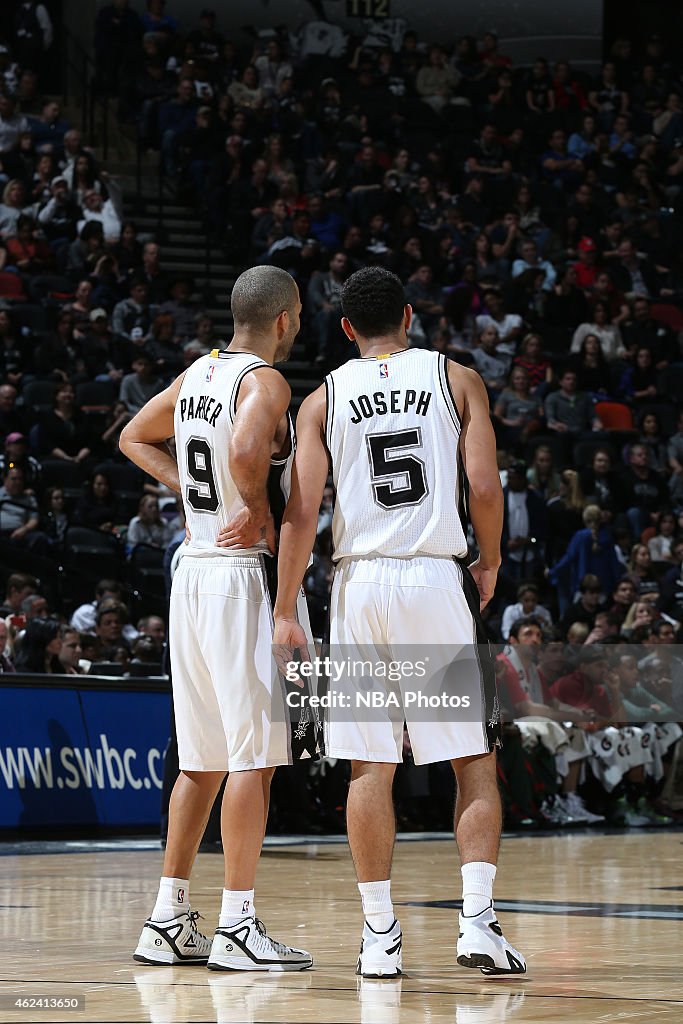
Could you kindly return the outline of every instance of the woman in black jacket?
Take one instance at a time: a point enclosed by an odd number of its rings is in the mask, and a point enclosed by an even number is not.
[[[86,484],[84,496],[78,501],[74,511],[74,520],[75,524],[106,532],[111,533],[119,520],[118,505],[112,490],[110,479],[105,472],[98,470]]]
[[[21,641],[21,646],[15,661],[17,672],[48,674],[64,672],[58,657],[62,644],[60,622],[55,618],[34,618],[29,621]]]

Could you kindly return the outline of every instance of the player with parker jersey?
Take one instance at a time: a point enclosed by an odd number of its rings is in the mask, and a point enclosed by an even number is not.
[[[239,276],[230,297],[236,333],[227,350],[197,359],[166,391],[152,399],[123,430],[120,447],[138,466],[182,495],[190,538],[172,580],[169,629],[180,773],[171,798],[163,874],[155,907],[142,931],[134,959],[153,965],[205,964],[212,970],[301,970],[312,966],[311,954],[270,939],[254,911],[254,880],[266,824],[271,779],[276,766],[291,764],[294,757],[315,755],[317,747],[311,718],[292,735],[285,695],[272,654],[272,611],[264,562],[274,551],[274,527],[268,483],[274,472],[286,498],[294,450],[294,437],[288,412],[290,388],[273,363],[287,358],[298,331],[301,306],[297,286],[289,274],[274,267],[255,267]],[[222,804],[221,828],[225,861],[225,879],[219,923],[212,941],[198,931],[189,900],[189,876],[208,816],[226,771],[230,771]],[[310,639],[305,603],[298,603],[303,628]],[[166,441],[174,437],[176,458],[170,453]]]

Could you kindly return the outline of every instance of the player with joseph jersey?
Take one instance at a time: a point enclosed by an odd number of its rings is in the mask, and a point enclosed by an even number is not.
[[[291,493],[281,528],[274,640],[289,652],[306,647],[306,638],[296,616],[296,599],[315,538],[318,513],[330,466],[336,491],[333,525],[335,571],[330,608],[330,653],[376,650],[393,659],[403,645],[428,647],[439,678],[446,678],[455,650],[470,655],[451,672],[452,685],[468,690],[468,716],[424,720],[405,700],[396,713],[389,698],[384,712],[350,714],[332,705],[326,725],[326,754],[353,762],[347,809],[348,835],[366,919],[357,970],[364,977],[396,976],[402,969],[402,936],[390,896],[390,874],[395,833],[392,786],[396,763],[402,760],[403,721],[405,717],[416,764],[450,759],[457,781],[455,832],[462,866],[463,902],[457,946],[457,963],[490,974],[524,974],[525,960],[504,938],[491,901],[502,825],[495,748],[499,741],[500,725],[493,667],[479,612],[493,594],[499,566],[503,503],[486,388],[478,375],[435,352],[409,348],[406,333],[413,317],[399,278],[381,267],[367,267],[352,274],[342,289],[342,328],[361,354],[332,372],[300,408]],[[469,567],[464,514],[466,500],[480,555]],[[375,679],[372,686],[399,703],[403,693],[398,684]]]

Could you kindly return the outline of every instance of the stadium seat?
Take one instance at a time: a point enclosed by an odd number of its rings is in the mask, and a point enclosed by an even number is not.
[[[628,431],[633,429],[633,414],[631,409],[627,406],[621,403],[613,402],[598,402],[595,406],[595,412],[602,422],[604,429],[609,430]]]
[[[665,324],[672,330],[677,333],[683,330],[683,312],[678,306],[664,303],[656,303],[651,306],[650,311],[653,319]]]
[[[116,400],[117,387],[113,382],[99,381],[89,381],[78,384],[76,391],[76,405],[84,411],[105,411],[110,410]]]
[[[85,475],[81,464],[60,459],[46,459],[41,461],[42,481],[44,487],[58,486],[63,488],[67,497],[77,498],[82,494]]]
[[[111,534],[87,527],[71,526],[67,531],[64,543],[65,560],[68,564],[69,572],[77,572],[88,578],[97,579],[105,577],[119,578],[126,566],[118,539]]]
[[[44,308],[36,304],[21,304],[14,305],[12,313],[14,322],[20,327],[28,328],[32,333],[41,332],[46,332],[49,326],[47,316]]]
[[[25,385],[22,392],[25,406],[37,413],[49,412],[52,408],[57,385],[52,381],[33,380]]]

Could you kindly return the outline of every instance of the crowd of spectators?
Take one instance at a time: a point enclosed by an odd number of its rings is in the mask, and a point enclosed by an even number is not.
[[[591,74],[564,61],[516,68],[492,33],[439,45],[422,41],[405,25],[357,39],[325,23],[253,34],[248,47],[224,34],[215,11],[203,10],[196,25],[183,25],[161,0],[149,0],[141,17],[123,0],[101,7],[96,23],[97,89],[117,98],[120,120],[135,127],[144,148],[158,150],[164,173],[238,269],[260,261],[283,267],[297,279],[304,303],[303,338],[313,374],[334,367],[352,354],[339,327],[340,291],[349,272],[372,262],[398,273],[415,312],[410,344],[439,351],[479,372],[489,392],[505,498],[503,567],[485,622],[492,642],[504,645],[498,663],[501,701],[508,723],[501,770],[509,821],[568,823],[593,819],[576,787],[599,813],[628,824],[666,823],[652,804],[671,773],[683,710],[683,659],[677,655],[683,614],[683,352],[683,261],[677,239],[683,223],[683,67],[661,37],[615,41],[603,65]],[[31,97],[19,52],[10,41],[0,56],[0,298],[1,541],[55,565],[86,532],[112,543],[122,565],[148,554],[155,572],[183,535],[182,513],[169,493],[121,463],[116,440],[124,423],[186,365],[221,342],[194,296],[193,280],[163,271],[163,246],[123,219],[121,191],[50,98]],[[147,634],[144,621],[131,628],[130,577],[123,571],[118,593],[97,592],[86,621],[71,594],[49,615],[12,603],[3,665],[10,665],[12,632],[24,633],[19,665],[46,672],[108,660],[128,663]],[[332,489],[327,490],[307,586],[315,632],[323,633],[330,579]],[[446,783],[436,768],[416,786],[413,775],[400,796],[404,820],[420,819],[414,803]]]

